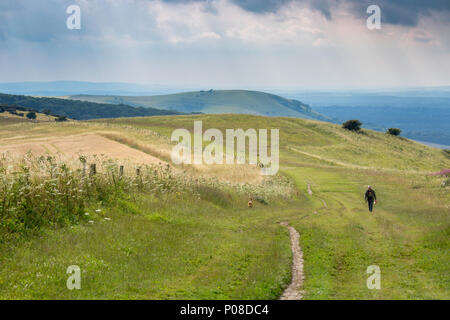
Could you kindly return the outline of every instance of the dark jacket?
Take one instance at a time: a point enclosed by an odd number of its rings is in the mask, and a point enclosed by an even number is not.
[[[365,199],[366,201],[371,200],[376,200],[376,194],[374,190],[372,188],[371,190],[367,190],[365,193]]]

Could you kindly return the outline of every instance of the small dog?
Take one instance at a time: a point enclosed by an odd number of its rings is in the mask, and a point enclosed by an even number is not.
[[[253,201],[251,198],[248,202],[248,207],[251,208],[253,207]]]

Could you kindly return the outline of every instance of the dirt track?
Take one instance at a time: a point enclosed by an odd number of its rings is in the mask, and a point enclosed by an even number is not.
[[[299,245],[299,240],[300,236],[298,232],[294,228],[290,226],[285,221],[280,224],[287,227],[290,233],[291,247],[293,254],[292,277],[291,283],[285,290],[279,300],[299,300],[303,298],[303,293],[304,293],[301,289],[304,280],[303,265],[303,254]]]
[[[311,189],[311,187],[310,183],[307,183],[307,190],[309,195],[312,195],[313,193]]]

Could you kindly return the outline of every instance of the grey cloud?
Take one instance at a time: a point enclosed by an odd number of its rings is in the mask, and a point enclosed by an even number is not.
[[[247,11],[257,13],[264,14],[262,13],[276,12],[280,8],[286,4],[296,0],[229,0],[229,1]],[[213,3],[215,0],[163,0],[164,2],[169,3],[176,4],[198,2],[204,2]]]
[[[382,19],[384,23],[408,26],[415,26],[421,16],[429,15],[434,10],[450,17],[450,0],[312,0],[227,0],[248,11],[258,14],[264,14],[277,11],[291,2],[295,2],[321,12],[327,19],[333,19],[333,10],[339,4],[347,4],[354,15],[363,19],[367,18],[366,8],[372,4],[378,4],[382,10]],[[65,22],[67,15],[65,11],[68,5],[80,2],[81,6],[85,1],[71,0],[42,0],[38,1],[22,0],[0,0],[0,41],[11,38],[21,39],[27,41],[42,42],[68,37],[68,31],[65,27]],[[96,0],[88,1],[90,10],[82,12],[82,30],[76,32],[80,35],[88,34],[92,36],[102,32],[112,32],[112,34],[132,34],[139,39],[147,38],[150,33],[154,36],[155,23],[146,18],[146,12],[139,7],[146,2],[155,0],[130,0],[130,4],[118,7],[110,5],[106,1]],[[215,4],[217,0],[161,0],[170,4],[200,2],[206,3],[205,10],[215,12],[216,8]],[[138,24],[130,23],[130,20],[142,22]],[[69,34],[74,35],[75,31]],[[98,26],[107,26],[104,28]]]
[[[414,34],[414,39],[419,42],[426,43],[430,43],[432,40],[432,36],[428,33],[421,31],[419,31]]]
[[[40,1],[2,0],[0,7],[0,38],[12,38],[35,42],[41,42],[48,41],[60,37],[60,35],[67,31],[65,22],[67,18],[66,9],[68,5],[73,3],[73,1],[67,1],[47,0],[44,5]]]
[[[320,11],[328,18],[331,19],[333,8],[338,4],[346,4],[350,5],[353,14],[357,17],[366,18],[367,16],[366,10],[369,5],[378,5],[382,11],[382,21],[391,24],[409,26],[416,26],[420,17],[428,15],[434,11],[444,13],[450,15],[450,0],[337,0],[310,0],[304,1],[296,0],[299,2],[307,2],[310,7]]]
[[[233,3],[248,11],[254,12],[257,13],[262,13],[275,12],[281,7],[287,3],[291,2],[291,0],[236,0],[232,0]]]
[[[79,38],[87,35],[91,37],[101,38],[103,34],[116,35],[130,35],[138,39],[145,38],[153,31],[155,22],[148,18],[148,14],[142,8],[143,1],[131,0],[129,5],[116,6],[102,0],[90,0],[89,5],[85,6],[85,2],[74,0],[43,0],[39,1],[19,0],[0,0],[0,41],[11,39],[18,39],[31,42],[47,42],[53,40],[71,40],[75,36]],[[67,6],[77,3],[81,8],[81,30],[67,30],[66,21],[69,16],[66,12]],[[138,25],[130,22],[130,21],[139,21]]]
[[[363,18],[367,17],[366,9],[370,5],[379,5],[382,10],[382,18],[385,23],[408,26],[416,26],[420,16],[427,16],[433,11],[448,13],[450,16],[450,0],[229,0],[233,3],[245,10],[256,13],[263,14],[271,12],[275,12],[288,3],[294,2],[302,4],[320,12],[328,19],[332,19],[332,13],[334,8],[339,4],[348,4],[355,16]],[[162,0],[169,3],[209,2],[214,2],[214,0]]]

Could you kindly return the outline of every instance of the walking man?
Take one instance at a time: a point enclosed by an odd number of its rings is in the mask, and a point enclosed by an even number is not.
[[[376,204],[376,194],[375,192],[369,184],[367,191],[365,193],[365,201],[369,202],[368,203],[369,211],[372,212],[373,210],[373,205]]]

